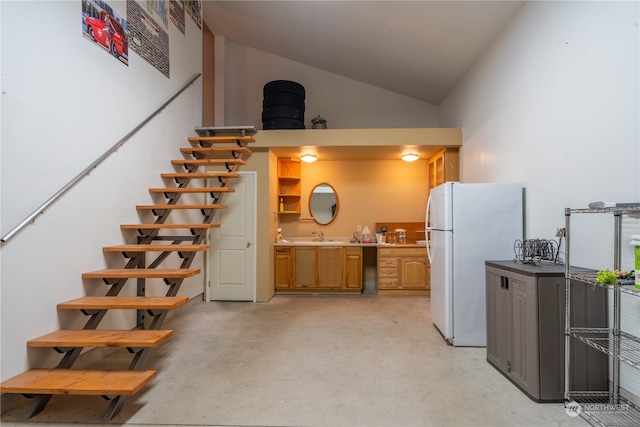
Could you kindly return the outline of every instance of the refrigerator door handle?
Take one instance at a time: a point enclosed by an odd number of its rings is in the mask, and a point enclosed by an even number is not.
[[[427,253],[430,265],[432,262],[432,255],[430,249],[430,239],[431,235],[430,232],[431,228],[429,219],[430,219],[431,197],[431,195],[429,195],[427,204],[426,213],[425,231],[426,245]]]

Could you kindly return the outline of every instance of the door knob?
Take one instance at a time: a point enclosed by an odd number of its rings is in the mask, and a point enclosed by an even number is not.
[[[249,241],[246,243],[246,247],[248,248],[251,247],[252,243],[253,242]]]

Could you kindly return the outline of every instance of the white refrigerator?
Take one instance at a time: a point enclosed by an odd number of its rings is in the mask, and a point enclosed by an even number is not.
[[[427,245],[429,259],[431,264],[431,315],[433,323],[447,341],[454,346],[466,346],[481,347],[486,346],[485,260],[508,260],[514,258],[514,244],[517,239],[523,239],[523,189],[521,184],[501,183],[469,183],[447,182],[432,189],[428,200],[426,221],[429,241]]]

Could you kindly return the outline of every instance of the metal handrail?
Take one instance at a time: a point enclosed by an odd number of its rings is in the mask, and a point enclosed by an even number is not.
[[[108,150],[86,168],[46,201],[0,239],[1,243],[5,243],[30,222],[35,220],[38,215],[43,214],[48,207],[85,176],[88,174],[110,155],[122,146],[131,137],[158,114],[169,104],[200,77],[202,73],[199,73],[193,77],[179,90],[150,115],[122,138]]]

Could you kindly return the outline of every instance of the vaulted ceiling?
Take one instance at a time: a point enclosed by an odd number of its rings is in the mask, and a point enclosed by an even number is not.
[[[213,33],[250,47],[432,104],[438,106],[524,5],[525,1],[216,1],[204,0],[203,5],[203,18]]]

